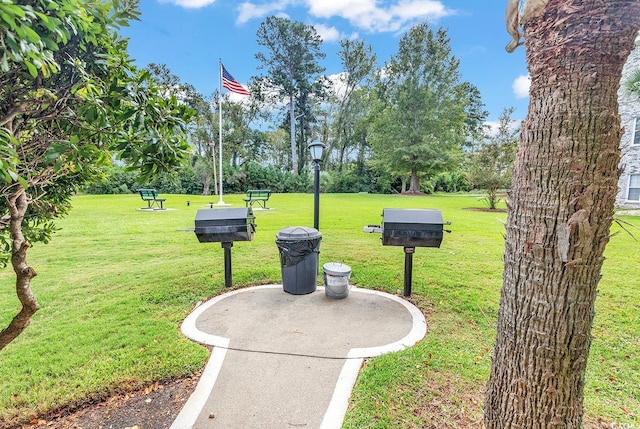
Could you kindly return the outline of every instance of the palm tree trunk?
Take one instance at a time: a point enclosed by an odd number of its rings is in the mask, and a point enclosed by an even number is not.
[[[530,19],[525,26],[526,51],[531,80],[529,113],[522,127],[521,139],[508,205],[503,282],[494,355],[484,408],[486,428],[580,428],[582,423],[584,376],[590,345],[596,293],[613,215],[619,172],[621,127],[618,113],[617,92],[624,63],[633,46],[640,22],[640,0],[550,0],[541,15]]]

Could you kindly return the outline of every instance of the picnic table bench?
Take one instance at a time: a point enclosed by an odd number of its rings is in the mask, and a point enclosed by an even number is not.
[[[263,189],[259,190],[249,190],[245,193],[247,197],[244,200],[246,204],[246,207],[253,207],[253,204],[256,203],[263,208],[266,209],[266,203],[271,195],[271,191],[267,189]]]
[[[158,192],[154,189],[138,189],[138,193],[140,194],[142,200],[147,202],[148,206],[147,209],[151,209],[155,206],[158,209],[163,209],[163,204],[166,198],[158,198]]]

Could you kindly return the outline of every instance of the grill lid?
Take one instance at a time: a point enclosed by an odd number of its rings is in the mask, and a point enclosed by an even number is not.
[[[239,222],[246,223],[248,219],[251,222],[254,218],[251,208],[226,208],[222,209],[202,209],[197,211],[195,219],[196,225],[200,224],[215,225],[235,224]]]
[[[442,215],[439,210],[419,209],[384,209],[382,214],[383,218],[382,229],[382,244],[385,245],[409,247],[440,247],[443,236],[443,224]]]
[[[223,209],[206,209],[198,210],[196,214],[194,231],[197,237],[200,242],[220,242],[251,241],[256,227],[253,214],[251,208],[227,208]]]
[[[441,210],[417,209],[383,209],[382,217],[385,223],[398,223],[421,224],[433,224],[444,225]]]

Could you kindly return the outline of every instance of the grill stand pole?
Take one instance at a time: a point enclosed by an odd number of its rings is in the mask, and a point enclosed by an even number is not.
[[[412,278],[412,266],[413,254],[415,251],[415,247],[404,247],[405,258],[404,281],[404,296],[407,297],[411,296]]]
[[[229,288],[232,287],[232,273],[231,250],[232,245],[233,247],[233,242],[222,242],[221,244],[224,251],[224,257],[225,279],[225,287]]]

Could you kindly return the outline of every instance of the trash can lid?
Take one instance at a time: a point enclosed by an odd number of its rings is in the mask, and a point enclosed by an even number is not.
[[[351,268],[347,265],[337,262],[331,262],[323,264],[323,271],[327,274],[337,276],[348,276],[351,272]]]
[[[317,229],[309,227],[297,226],[290,226],[292,227],[287,227],[278,232],[276,236],[276,240],[287,240],[296,241],[301,240],[316,239],[321,237],[321,233]]]

